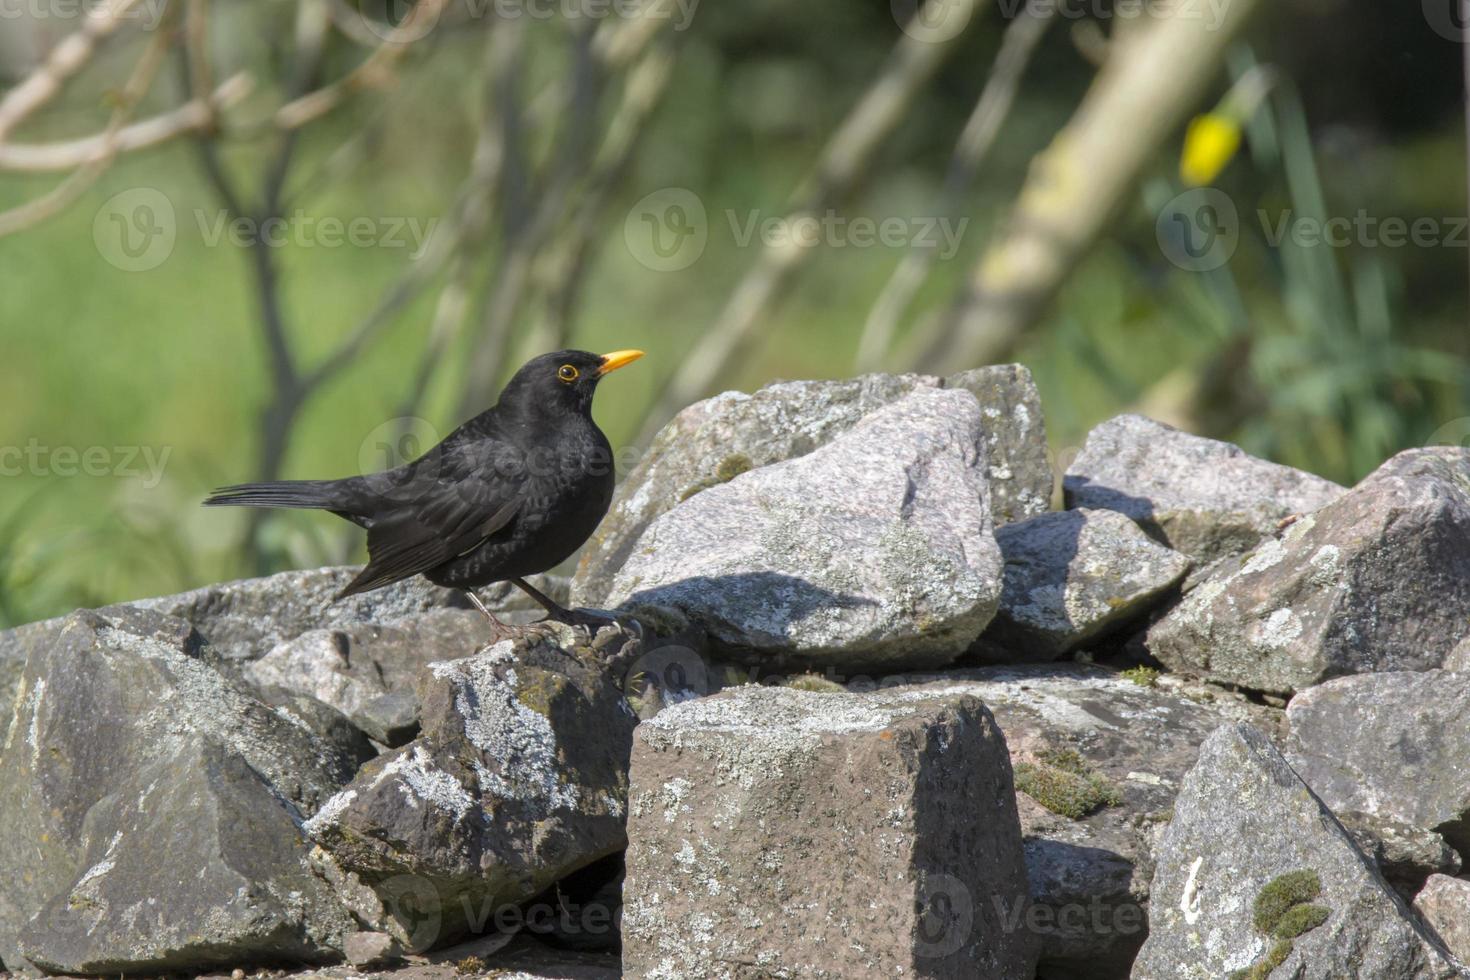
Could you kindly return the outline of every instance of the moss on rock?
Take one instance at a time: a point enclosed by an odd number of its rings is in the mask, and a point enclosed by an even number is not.
[[[1075,750],[1048,750],[1038,754],[1035,762],[1020,762],[1015,767],[1015,787],[1048,810],[1071,819],[1080,819],[1105,806],[1117,805],[1122,802],[1121,792],[1111,781],[1092,770]]]

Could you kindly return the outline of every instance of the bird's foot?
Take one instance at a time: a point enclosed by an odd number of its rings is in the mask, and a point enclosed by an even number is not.
[[[567,609],[559,606],[556,610],[549,609],[547,615],[540,623],[555,622],[585,631],[590,636],[596,636],[601,630],[611,627],[621,634],[634,637],[641,638],[642,634],[641,626],[635,620],[618,618],[615,614],[604,610],[588,609]]]

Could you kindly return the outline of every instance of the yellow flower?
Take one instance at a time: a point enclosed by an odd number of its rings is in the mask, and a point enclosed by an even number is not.
[[[1196,116],[1188,126],[1180,163],[1180,177],[1187,186],[1201,186],[1211,183],[1232,159],[1239,147],[1242,133],[1239,120],[1216,112]]]

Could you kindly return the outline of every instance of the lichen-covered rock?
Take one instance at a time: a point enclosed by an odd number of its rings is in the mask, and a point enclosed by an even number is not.
[[[1288,760],[1319,797],[1336,812],[1362,814],[1370,826],[1399,824],[1424,832],[1442,835],[1461,854],[1470,853],[1470,711],[1470,674],[1441,671],[1385,673],[1339,678],[1299,693],[1286,710],[1291,735],[1286,746]]]
[[[1260,731],[1249,725],[1224,725],[1203,744],[1197,764],[1185,778],[1157,852],[1150,907],[1150,933],[1131,973],[1138,980],[1217,980],[1253,969],[1299,980],[1457,978],[1465,976],[1448,955],[1436,945],[1339,824]]]
[[[49,643],[32,649],[0,757],[0,937],[0,956],[14,968],[28,958],[50,970],[78,973],[152,972],[215,966],[267,958],[321,960],[335,957],[351,919],[311,870],[297,824],[351,776],[355,762],[316,735],[296,713],[271,709],[195,656],[201,640],[187,624],[142,609],[116,607],[68,616]]]
[[[687,407],[657,434],[648,452],[619,485],[608,514],[586,546],[572,585],[572,600],[581,605],[606,606],[615,575],[632,554],[639,539],[656,518],[697,493],[753,469],[803,456],[837,438],[872,412],[902,398],[918,388],[952,387],[967,390],[980,402],[984,423],[978,437],[990,484],[992,513],[997,524],[1028,518],[1049,509],[1053,482],[1039,397],[1027,368],[1015,364],[980,368],[944,379],[915,375],[869,375],[849,380],[779,382],[750,394],[727,392]]]
[[[1429,929],[1451,953],[1463,963],[1470,963],[1470,881],[1437,874],[1430,877],[1413,902],[1413,907],[1420,915]]]
[[[1026,882],[1010,767],[1003,738],[985,707],[973,697],[932,692],[829,694],[747,685],[669,708],[638,728],[634,749],[623,923],[624,975],[649,980],[743,977],[1031,977],[1035,963],[1035,936],[1024,928]]]
[[[628,756],[635,718],[584,633],[564,627],[550,627],[535,634],[503,641],[476,656],[433,664],[420,682],[421,733],[413,742],[373,760],[305,826],[339,867],[378,892],[384,906],[382,927],[413,952],[485,926],[485,911],[530,898],[557,879],[624,846]],[[414,902],[405,902],[395,892],[407,879],[416,890]]]
[[[1470,630],[1470,451],[1445,446],[1401,452],[1336,501],[1291,523],[1280,537],[1266,539],[1253,552],[1230,560],[1190,593],[1147,633],[1149,652],[1174,670],[1273,694],[1300,691],[1333,676],[1380,671],[1425,670],[1439,667]]]
[[[1191,565],[1189,558],[1155,542],[1124,516],[1114,512],[1080,509],[1043,515],[996,529],[996,538],[1004,560],[1004,582],[999,609],[983,638],[989,646],[1002,649],[1008,660],[1051,660],[1103,635],[1143,613],[1184,577]]]
[[[1001,562],[989,519],[984,461],[976,448],[984,421],[977,402],[964,392],[919,388],[901,400],[873,412],[841,436],[801,458],[766,466],[704,491],[653,521],[616,577],[608,601],[626,611],[695,626],[720,645],[780,664],[837,665],[856,670],[938,665],[952,661],[969,647],[994,615],[1001,589]]]
[[[1030,791],[1017,793],[1032,906],[1027,925],[1039,938],[1042,975],[1049,979],[1104,980],[1125,976],[1146,935],[1153,846],[1173,804],[1180,781],[1196,760],[1200,743],[1226,721],[1251,719],[1270,725],[1272,712],[1245,699],[1166,677],[1146,686],[1103,668],[1068,663],[947,671],[915,687],[898,687],[894,691],[934,691],[975,696],[989,707],[1004,734],[1014,766],[1042,775],[1053,769],[1086,769],[1092,803],[1080,817],[1064,815],[1076,799],[1063,783],[1017,779]],[[1072,755],[1080,766],[1057,764],[1064,755]]]
[[[1067,470],[1063,482],[1066,506],[1113,510],[1127,515],[1158,540],[1204,564],[1219,557],[1247,550],[1272,532],[1283,518],[1316,510],[1342,494],[1343,487],[1319,477],[1251,456],[1235,445],[1189,434],[1142,416],[1128,414],[1111,419],[1091,430],[1081,452]]]
[[[397,746],[411,738],[417,722],[416,702],[412,698],[413,688],[429,663],[457,659],[475,653],[493,637],[484,617],[474,610],[442,609],[404,618],[390,625],[362,622],[331,629],[310,630],[276,645],[269,653],[243,667],[244,678],[261,687],[276,687],[305,693],[339,710],[361,728],[384,745]],[[410,710],[404,718],[405,699]]]
[[[360,567],[344,566],[285,572],[265,577],[216,584],[174,595],[142,599],[118,605],[150,610],[182,620],[195,628],[211,646],[211,656],[226,662],[256,660],[279,644],[311,630],[354,627],[359,624],[393,624],[432,610],[447,608],[471,609],[468,599],[458,590],[439,588],[418,577],[338,601],[333,597],[355,577]],[[0,631],[0,701],[7,661],[23,663],[27,651],[37,643],[48,644],[64,621],[63,617]],[[485,605],[507,622],[519,623],[541,618],[544,610],[509,583],[498,583],[477,592]],[[568,590],[566,578],[534,575],[528,581],[551,597],[565,602]]]

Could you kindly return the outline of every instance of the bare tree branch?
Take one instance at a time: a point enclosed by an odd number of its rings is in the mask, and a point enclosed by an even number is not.
[[[1108,60],[1070,122],[1036,160],[1004,230],[980,257],[964,290],[942,320],[939,338],[917,359],[917,367],[932,372],[1001,360],[1047,307],[1063,281],[1081,259],[1158,148],[1183,119],[1220,66],[1223,52],[1257,6],[1257,0],[1240,0],[1227,6],[1220,24],[1211,24],[1176,5],[1151,7],[1152,18],[1110,41]]]

